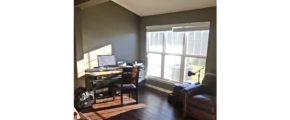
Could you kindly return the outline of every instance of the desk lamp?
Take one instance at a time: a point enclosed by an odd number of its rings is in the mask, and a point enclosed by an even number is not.
[[[196,71],[197,72],[188,71],[188,75],[189,77],[193,75],[196,75],[198,72],[198,82],[194,84],[200,84],[200,71],[205,68],[202,68]]]

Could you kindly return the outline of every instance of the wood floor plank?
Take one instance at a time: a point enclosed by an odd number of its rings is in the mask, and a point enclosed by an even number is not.
[[[140,90],[139,91],[139,103],[137,104],[132,104],[120,106],[120,98],[116,97],[115,101],[111,101],[113,100],[111,98],[101,99],[97,101],[97,104],[94,104],[92,108],[88,109],[81,110],[82,114],[86,116],[89,120],[195,120],[191,118],[182,118],[181,108],[176,107],[168,102],[166,94],[160,92],[146,87]],[[136,101],[132,98],[128,99],[128,96],[124,96],[124,103],[133,103]]]

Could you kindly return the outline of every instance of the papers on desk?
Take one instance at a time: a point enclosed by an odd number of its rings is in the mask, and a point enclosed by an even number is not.
[[[134,65],[139,66],[143,66],[143,63],[137,63]]]

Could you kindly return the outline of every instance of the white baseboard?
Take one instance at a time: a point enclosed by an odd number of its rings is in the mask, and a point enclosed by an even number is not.
[[[145,86],[153,89],[161,91],[167,93],[172,93],[172,91],[162,88],[149,84],[145,83]]]

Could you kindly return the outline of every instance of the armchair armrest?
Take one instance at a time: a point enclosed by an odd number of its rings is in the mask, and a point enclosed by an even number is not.
[[[186,117],[187,107],[188,102],[188,98],[194,94],[197,94],[202,92],[203,90],[204,92],[204,86],[200,84],[198,85],[194,85],[187,87],[183,90],[184,97],[183,100],[184,100],[183,103],[183,112],[182,116],[185,117]]]
[[[189,96],[195,94],[202,93],[200,92],[204,91],[204,86],[200,84],[198,85],[194,85],[187,87],[183,90],[184,94],[187,94]]]

